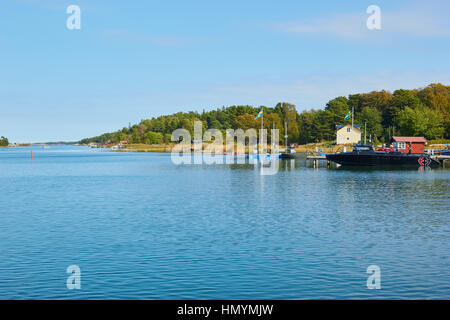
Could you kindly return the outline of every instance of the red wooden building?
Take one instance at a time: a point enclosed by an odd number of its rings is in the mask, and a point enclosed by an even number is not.
[[[394,149],[406,154],[421,154],[425,153],[425,146],[427,142],[427,140],[423,137],[402,137],[394,136],[391,141],[393,145]]]

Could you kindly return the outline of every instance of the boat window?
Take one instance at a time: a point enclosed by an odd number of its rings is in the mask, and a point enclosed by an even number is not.
[[[405,142],[397,142],[397,148],[400,149],[405,149]]]
[[[358,146],[357,145],[356,150],[361,151],[369,151],[373,149],[369,146]]]

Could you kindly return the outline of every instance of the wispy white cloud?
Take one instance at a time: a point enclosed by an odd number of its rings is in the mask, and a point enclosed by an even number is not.
[[[271,28],[276,31],[303,35],[322,36],[328,36],[351,39],[368,39],[372,40],[374,36],[379,35],[386,37],[404,36],[413,37],[446,37],[450,36],[450,24],[448,16],[449,5],[443,2],[433,5],[411,5],[401,10],[392,11],[384,10],[381,6],[381,30],[368,30],[366,26],[366,22],[369,15],[363,10],[358,12],[334,14],[309,19],[302,21],[291,21],[271,24]]]

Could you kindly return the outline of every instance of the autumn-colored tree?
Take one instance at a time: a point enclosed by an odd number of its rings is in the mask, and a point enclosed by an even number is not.
[[[233,128],[236,129],[241,129],[246,130],[252,128],[256,129],[260,128],[260,121],[259,119],[255,120],[255,115],[254,115],[246,113],[236,117],[233,124]]]
[[[444,128],[445,128],[445,136],[450,137],[450,86],[446,86],[441,84],[431,84],[418,92],[418,96],[422,101],[424,105],[436,111],[441,115]]]

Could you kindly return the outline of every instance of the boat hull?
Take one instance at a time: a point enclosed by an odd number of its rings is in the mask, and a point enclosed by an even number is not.
[[[281,153],[280,156],[281,159],[295,159],[295,153]]]
[[[396,152],[392,153],[380,152],[345,152],[347,153],[330,154],[326,155],[327,159],[344,166],[388,166],[411,167],[440,167],[440,162],[432,158],[428,155],[407,155]]]

